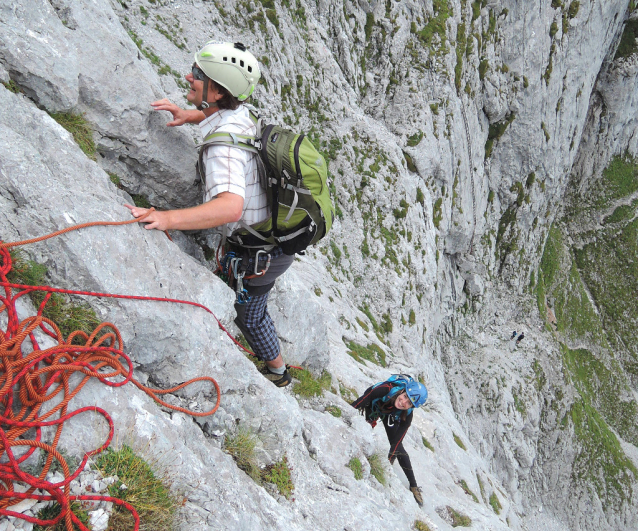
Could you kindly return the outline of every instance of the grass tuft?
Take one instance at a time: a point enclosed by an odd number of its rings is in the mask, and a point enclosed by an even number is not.
[[[454,440],[457,445],[462,449],[465,451],[467,451],[467,450],[464,444],[460,438],[457,434],[453,433]]]
[[[140,517],[140,531],[172,531],[176,523],[176,515],[178,508],[184,504],[184,498],[170,491],[171,483],[164,472],[156,473],[148,462],[138,455],[127,445],[123,445],[119,451],[108,449],[100,455],[96,462],[96,467],[106,476],[117,476],[119,480],[108,487],[109,495],[124,500],[135,507]],[[127,531],[133,528],[133,517],[124,507],[114,506],[114,510],[109,522],[109,531]],[[126,484],[126,488],[121,487]]]
[[[74,331],[79,330],[90,334],[101,322],[91,308],[85,304],[74,304],[64,296],[54,292],[45,306],[42,315],[56,323],[65,339]],[[12,270],[7,276],[8,282],[33,286],[44,285],[47,271],[46,266],[26,259],[21,249],[12,249],[10,253],[12,260]],[[34,305],[38,308],[46,296],[45,292],[35,291],[28,294]]]
[[[109,177],[111,181],[117,188],[121,189],[122,187],[121,180],[119,176],[118,175],[114,173],[108,172]]]
[[[233,457],[238,467],[245,472],[254,480],[259,483],[261,478],[261,474],[257,462],[255,450],[258,441],[257,436],[252,433],[248,428],[243,426],[238,429],[237,433],[230,435],[226,435],[224,443],[224,450]]]
[[[132,198],[135,205],[136,206],[140,208],[151,208],[151,204],[146,196],[141,194],[131,194],[131,198]]]
[[[422,441],[425,447],[429,449],[433,452],[435,451],[434,447],[432,445],[426,438],[422,436]]]
[[[355,480],[359,480],[363,479],[363,473],[362,464],[358,457],[353,457],[346,466],[352,470],[354,474]]]
[[[71,113],[52,113],[51,117],[69,132],[73,136],[74,140],[86,155],[93,160],[95,160],[96,154],[96,149],[93,137],[93,132],[91,126],[84,117],[84,115]]]
[[[44,520],[51,520],[57,518],[61,511],[61,507],[58,503],[54,503],[41,509],[37,514],[37,518]],[[87,512],[83,510],[78,502],[72,502],[70,506],[73,513],[84,525],[88,527],[89,521],[89,516]],[[51,526],[44,526],[36,525],[33,527],[33,531],[66,531],[67,529],[64,518],[56,524]]]
[[[294,487],[291,476],[291,469],[288,463],[286,455],[284,456],[281,461],[267,467],[262,474],[263,481],[274,484],[277,488],[280,494],[284,496],[286,499],[290,499],[293,493]]]
[[[335,417],[339,419],[342,415],[342,411],[338,406],[330,405],[325,408],[325,410]]]
[[[621,37],[621,40],[615,55],[614,60],[629,57],[638,52],[638,45],[635,40],[638,39],[638,19],[633,20],[628,20],[625,24],[625,28]]]
[[[316,379],[307,369],[297,369],[291,368],[289,371],[293,377],[299,380],[299,383],[296,383],[293,388],[293,392],[303,397],[321,396],[324,390],[329,389],[332,381],[331,375],[328,372],[324,371],[319,379]]]
[[[469,497],[470,495],[476,503],[480,503],[477,497],[469,487],[466,481],[465,480],[461,480],[459,484],[459,485]]]
[[[380,454],[373,454],[367,458],[370,465],[370,473],[378,480],[381,485],[386,485],[385,470],[384,466],[385,458]]]
[[[424,522],[420,520],[416,520],[414,523],[414,529],[417,531],[430,531],[430,529],[428,525]]]
[[[349,350],[348,354],[356,360],[361,363],[366,360],[383,367],[387,367],[386,354],[381,347],[373,343],[369,344],[365,347],[353,341],[349,341],[345,343]]]
[[[502,510],[502,506],[495,492],[492,492],[489,499],[489,503],[497,515],[500,514],[501,510]]]
[[[8,89],[10,91],[16,94],[21,92],[20,88],[15,81],[10,79],[8,82],[4,82],[2,83],[4,87]]]
[[[452,527],[471,527],[471,519],[467,516],[460,513],[448,505],[447,507],[448,514],[452,521]]]

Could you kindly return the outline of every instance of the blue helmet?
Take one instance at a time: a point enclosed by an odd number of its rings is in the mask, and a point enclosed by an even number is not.
[[[424,385],[417,381],[412,380],[408,382],[405,388],[406,392],[412,403],[415,408],[422,406],[426,401],[428,397],[427,389]]]

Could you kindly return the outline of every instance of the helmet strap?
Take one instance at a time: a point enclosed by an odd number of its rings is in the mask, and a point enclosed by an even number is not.
[[[201,111],[210,107],[209,103],[207,102],[208,84],[209,78],[207,77],[206,76],[203,82],[202,100],[201,104],[196,108]]]

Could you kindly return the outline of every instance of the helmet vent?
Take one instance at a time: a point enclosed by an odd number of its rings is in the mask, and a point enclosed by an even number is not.
[[[237,58],[233,57],[232,56],[231,61],[234,65],[236,63],[236,59]]]
[[[240,60],[240,67],[242,67],[243,69],[244,65],[244,61],[242,60]]]
[[[223,61],[228,61],[228,58],[227,57],[223,57]]]
[[[247,67],[248,72],[252,72],[252,67],[250,66]]]

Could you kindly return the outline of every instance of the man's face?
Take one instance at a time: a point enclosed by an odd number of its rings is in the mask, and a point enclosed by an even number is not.
[[[186,81],[190,84],[191,89],[187,96],[187,100],[194,105],[197,106],[201,105],[203,96],[203,90],[204,82],[202,78],[204,73],[194,64],[191,72],[185,76]],[[213,85],[209,81],[208,86],[207,101],[212,104],[214,103],[223,97]]]

